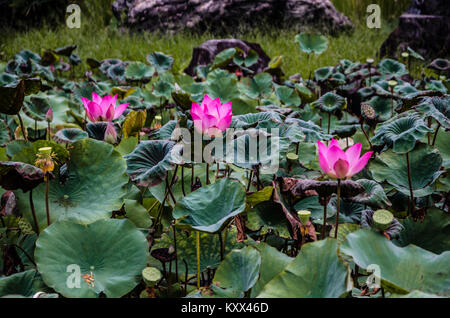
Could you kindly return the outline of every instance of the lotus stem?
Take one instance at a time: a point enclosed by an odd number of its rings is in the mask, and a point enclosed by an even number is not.
[[[30,190],[29,197],[30,208],[31,208],[33,219],[36,227],[36,231],[39,236],[40,233],[39,224],[38,222],[36,213],[33,200],[32,194],[32,190]]]
[[[177,247],[176,230],[175,224],[173,224],[173,235],[174,241],[175,259],[175,265],[176,277],[176,281],[177,283],[179,278],[178,275],[178,260]]]
[[[46,176],[44,178],[46,186],[45,193],[46,211],[47,221],[48,227],[50,224],[50,216],[49,199],[49,178],[47,173]]]
[[[184,184],[184,166],[181,166],[181,183],[183,196],[186,196]]]
[[[435,131],[432,143],[432,146],[436,145],[435,144],[438,133],[441,126],[441,125],[439,122],[438,125]]]
[[[299,142],[297,142],[296,145],[296,152],[295,152],[298,156],[299,152]]]
[[[330,127],[331,117],[331,113],[328,113],[328,134],[330,134]]]
[[[410,164],[409,153],[406,153],[407,167],[408,179],[410,195],[411,205],[411,214],[413,214],[415,210],[414,193],[413,195],[412,183],[410,167]]]
[[[206,185],[209,185],[210,184],[209,180],[210,182],[209,177],[209,165],[207,162],[206,167]]]
[[[335,236],[334,234],[335,239],[337,239],[338,231],[339,221],[340,205],[341,187],[341,181],[342,180],[338,179],[337,192],[337,210],[336,219],[335,232]]]
[[[196,247],[197,265],[197,288],[200,289],[200,252],[200,233],[198,230],[196,233]]]
[[[219,163],[217,163],[216,166],[216,172],[215,179],[217,180],[219,177]]]
[[[192,163],[191,174],[191,193],[192,191],[192,186],[193,188],[195,174],[194,167],[194,163]]]
[[[50,126],[50,122],[48,122],[47,133],[47,140],[50,141],[50,128],[51,130]]]
[[[224,244],[222,236],[222,232],[220,230],[218,233],[220,245],[220,260],[223,261],[224,257]]]
[[[253,169],[252,171],[251,169],[249,178],[246,191],[249,192],[251,184],[251,182],[253,175]]]
[[[25,128],[21,115],[20,117],[20,113],[17,113],[17,117],[18,117],[21,129],[21,131],[25,141],[28,142],[28,141],[27,130],[26,132]]]
[[[34,139],[36,139],[37,127],[37,121],[35,118],[34,123],[34,132],[33,133]]]
[[[323,210],[324,214],[323,215],[323,225],[322,229],[321,234],[322,239],[325,239],[326,230],[327,216],[327,208],[326,199],[324,200],[325,202]]]
[[[363,122],[362,121],[360,125],[362,130],[362,131],[365,136],[367,141],[368,141],[370,148],[372,149],[373,147],[370,141],[370,139],[366,132],[364,128]]]

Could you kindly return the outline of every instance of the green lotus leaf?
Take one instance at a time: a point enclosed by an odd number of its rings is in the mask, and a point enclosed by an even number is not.
[[[286,218],[281,206],[277,203],[271,201],[267,201],[258,204],[253,208],[247,212],[247,222],[246,226],[251,230],[256,231],[260,231],[260,235],[265,235],[272,231],[279,236],[287,239],[291,237],[290,232],[290,226],[289,222]]]
[[[340,204],[339,223],[354,223],[359,224],[361,220],[361,215],[365,205],[358,203],[347,200],[340,199]],[[336,223],[337,201],[336,197],[332,197],[329,203],[327,208],[333,212],[333,217],[328,218],[328,222],[333,224]]]
[[[391,206],[392,204],[387,197],[385,192],[382,186],[378,183],[376,181],[364,179],[360,179],[355,182],[360,184],[364,187],[365,191],[362,193],[350,199],[355,202],[367,205],[376,208],[380,208],[382,209]]]
[[[133,182],[135,182],[138,186],[149,187],[156,186],[166,179],[168,171],[172,170],[174,167],[172,160],[171,151],[175,144],[175,142],[163,140],[142,141],[133,152],[125,156],[124,157],[127,163],[127,172]]]
[[[125,205],[125,209],[127,218],[132,222],[139,228],[148,228],[152,225],[152,221],[148,212],[146,208],[143,206],[136,200],[125,199],[124,201]]]
[[[81,224],[67,220],[54,223],[41,233],[36,243],[35,257],[38,269],[47,285],[66,297],[85,298],[98,297],[102,294],[112,298],[118,298],[129,292],[140,282],[142,270],[146,267],[147,259],[149,257],[147,240],[143,234],[128,220],[104,219],[88,224]],[[80,275],[92,275],[94,281],[92,285],[88,283]]]
[[[229,48],[222,51],[216,55],[212,64],[212,69],[219,68],[223,68],[227,66],[233,59],[237,52],[236,48]]]
[[[257,297],[260,298],[276,298],[280,297],[285,298],[316,298],[320,297],[331,298],[335,298],[343,296],[347,290],[346,286],[347,270],[345,266],[339,261],[337,253],[338,245],[336,240],[327,237],[327,239],[311,243],[305,244],[296,258],[288,264],[286,268],[265,285],[261,292]]]
[[[379,121],[385,121],[391,118],[392,106],[392,100],[389,98],[378,96],[374,96],[368,101],[363,103],[370,105],[373,109],[375,113],[376,117]],[[395,110],[398,104],[395,100],[394,103],[394,108]]]
[[[89,138],[89,137],[88,133],[80,129],[76,128],[66,128],[59,130],[53,137],[54,140],[60,143],[66,143],[64,144],[72,143],[84,139]]]
[[[337,110],[342,110],[344,107],[346,103],[345,102],[345,98],[331,92],[328,92],[319,98],[319,99],[316,103],[322,111],[329,113],[331,113]]]
[[[266,73],[261,73],[256,75],[252,78],[244,78],[245,84],[239,86],[243,93],[249,97],[253,99],[257,99],[263,97],[269,96],[272,92],[273,88],[273,83],[271,74]]]
[[[439,92],[443,94],[446,94],[448,90],[447,89],[441,80],[431,80],[426,83],[425,88],[426,90],[435,91]]]
[[[446,95],[442,97],[433,97],[425,98],[421,104],[414,107],[414,108],[439,122],[439,124],[447,130],[450,130],[450,95]]]
[[[173,57],[170,56],[160,52],[156,52],[149,54],[147,57],[147,61],[155,68],[158,73],[163,73],[171,70],[173,65],[174,61]]]
[[[51,221],[68,218],[80,220],[82,222],[92,222],[99,219],[110,217],[112,211],[120,209],[123,203],[123,198],[126,193],[125,185],[129,182],[126,173],[126,162],[112,146],[106,143],[90,139],[84,139],[73,143],[69,155],[70,159],[67,161],[65,173],[61,171],[58,177],[50,181],[49,190],[49,202]],[[33,190],[33,198],[40,229],[47,227],[45,201],[45,185],[41,184]],[[29,204],[28,195],[16,191],[18,199],[18,207],[33,227],[34,223]]]
[[[54,159],[56,164],[62,165],[67,161],[69,157],[69,153],[65,148],[58,144],[52,141],[38,140],[25,147],[15,154],[12,158],[13,161],[18,161],[33,165],[35,164],[37,157],[38,152],[39,154],[39,149],[45,147],[51,147],[54,154]]]
[[[323,207],[319,202],[319,197],[316,195],[312,196],[308,196],[308,197],[302,199],[296,203],[294,207],[296,211],[305,210],[310,211],[311,213],[311,218],[313,221],[316,220],[323,220]],[[333,215],[333,211],[329,209],[327,209],[327,217],[331,217]]]
[[[160,79],[154,84],[153,95],[159,98],[161,98],[170,99],[174,86],[170,83],[164,80]]]
[[[317,81],[324,81],[328,79],[329,79],[333,72],[333,67],[321,67],[323,68],[316,69],[314,72],[314,76]]]
[[[8,276],[0,277],[0,298],[8,295],[15,296],[19,295],[29,297],[40,291],[47,291],[48,289],[43,282],[40,274],[34,270],[29,270]]]
[[[308,142],[315,142],[318,140],[327,140],[331,139],[332,136],[325,133],[319,126],[315,124],[311,121],[305,121],[300,119],[294,118],[290,118],[285,121],[286,124],[293,124],[297,125],[301,128],[303,133],[306,137],[305,141]]]
[[[177,254],[179,265],[179,274],[185,275],[186,271],[188,275],[194,275],[197,273],[196,246],[196,235],[182,230],[177,230]],[[200,235],[200,270],[203,272],[208,269],[216,269],[219,265],[221,261],[220,258],[220,240],[218,235],[201,232]],[[223,238],[225,248],[224,255],[226,255],[233,249],[241,248],[245,245],[236,241],[237,232],[235,227],[231,226],[223,231],[226,232],[221,234]],[[173,228],[170,228],[169,233],[163,233],[160,239],[157,239],[151,249],[168,248],[174,246],[173,235]],[[163,268],[160,262],[152,257],[150,259],[151,265],[162,270]],[[172,273],[175,273],[175,267],[172,263]],[[187,267],[183,265],[185,260]]]
[[[327,49],[328,45],[328,41],[326,37],[320,34],[315,34],[301,33],[297,35],[296,34],[295,41],[299,43],[301,51],[307,54],[309,54],[313,53],[318,55],[322,53]]]
[[[261,262],[261,256],[259,251],[255,248],[248,246],[244,248],[232,250],[224,259],[219,266],[214,276],[213,283],[218,285],[222,288],[228,289],[232,289],[236,291],[246,292],[252,288],[259,278]]]
[[[381,74],[392,76],[397,76],[399,77],[408,73],[404,64],[392,59],[383,59],[378,65],[378,69]]]
[[[299,125],[293,124],[290,125],[284,125],[280,127],[279,128],[280,137],[286,138],[287,139],[292,143],[300,143],[304,141],[306,137],[304,133],[303,134],[303,129]]]
[[[256,297],[261,291],[267,283],[268,283],[284,269],[295,258],[292,258],[283,253],[279,252],[276,248],[264,243],[256,243],[251,245],[261,253],[261,258],[260,275],[258,280],[252,289],[251,293],[251,297]]]
[[[228,102],[236,98],[239,98],[240,96],[237,86],[237,81],[235,76],[225,76],[219,75],[221,76],[215,77],[209,75],[206,82],[205,93],[213,99],[220,98],[221,103]],[[233,111],[235,105],[233,103]]]
[[[299,96],[295,90],[287,86],[280,86],[275,84],[275,93],[280,102],[286,106],[298,106],[301,104],[301,100]]]
[[[433,130],[428,128],[419,114],[410,114],[403,116],[398,116],[391,119],[378,126],[375,132],[375,136],[370,139],[374,145],[385,145],[390,148],[392,148],[395,153],[403,154],[413,150],[417,141],[423,138],[428,132],[432,132]]]
[[[448,141],[450,137],[450,132],[446,131],[442,128],[440,128],[437,136],[435,142],[435,147],[438,148],[443,158],[443,167],[447,169],[450,168],[450,144]]]
[[[252,113],[240,115],[233,116],[232,121],[230,127],[233,128],[242,128],[244,129],[252,127],[257,127],[261,123],[267,121],[274,123],[276,125],[281,125],[282,120],[279,114],[275,112],[261,112],[259,113]]]
[[[147,81],[151,79],[155,71],[155,67],[149,66],[141,62],[135,61],[137,62],[132,62],[126,67],[125,76],[127,79],[132,80],[136,80]]]
[[[125,74],[126,68],[124,64],[122,63],[118,64],[116,64],[112,65],[107,68],[106,73],[108,77],[115,81],[123,81],[125,78]]]
[[[407,246],[413,244],[434,253],[438,254],[450,250],[450,216],[442,211],[434,208],[428,210],[426,217],[423,221],[415,221],[410,217],[400,221],[404,228],[404,230],[400,232],[399,237],[392,242],[401,247]]]
[[[177,126],[177,121],[175,120],[170,120],[160,128],[151,132],[150,137],[155,140],[170,140],[173,132]]]
[[[432,148],[425,144],[419,143],[413,151],[409,153],[412,189],[415,197],[422,197],[431,194],[433,190],[431,186],[441,174],[440,168],[442,164],[442,158],[438,150]],[[391,150],[387,150],[370,163],[370,170],[375,180],[379,182],[386,181],[393,186],[399,191],[408,196],[410,195],[409,189],[408,174],[406,155],[400,155],[395,153]]]
[[[174,218],[177,219],[177,226],[204,232],[213,233],[220,231],[227,222],[232,217],[241,213],[245,210],[245,191],[244,186],[237,181],[226,178],[223,178],[213,184],[205,186],[187,195],[177,202],[172,213]]]
[[[348,235],[346,241],[341,247],[341,251],[346,254],[353,257],[354,262],[363,269],[367,269],[372,264],[377,264],[380,268],[379,274],[382,281],[382,286],[391,291],[397,293],[406,294],[414,290],[419,290],[428,293],[435,293],[448,291],[450,284],[450,252],[445,252],[439,255],[433,253],[416,246],[412,245],[403,248],[397,246],[382,235],[370,230],[361,230]]]

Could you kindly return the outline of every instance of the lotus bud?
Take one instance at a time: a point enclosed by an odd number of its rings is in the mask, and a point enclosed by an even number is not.
[[[303,225],[306,225],[309,220],[311,213],[310,211],[306,210],[301,210],[297,212],[297,214],[300,220]]]
[[[46,121],[49,123],[53,121],[53,113],[52,108],[49,108],[49,109],[46,114]]]
[[[394,218],[393,214],[390,212],[386,210],[382,209],[375,211],[373,215],[373,223],[375,227],[376,228],[381,231],[383,231],[387,230],[392,223]]]
[[[117,143],[117,133],[113,123],[112,122],[108,122],[107,128],[106,128],[104,137],[104,141],[109,142],[107,143],[113,144]]]

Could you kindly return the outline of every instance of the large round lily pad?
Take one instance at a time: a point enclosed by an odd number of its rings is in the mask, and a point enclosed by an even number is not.
[[[237,181],[226,178],[224,178],[211,185],[204,186],[182,198],[176,205],[173,211],[173,216],[177,221],[177,226],[212,233],[219,231],[229,219],[245,210],[245,191],[244,186]]]
[[[89,224],[81,224],[67,220],[56,222],[42,232],[36,243],[35,257],[39,272],[47,285],[66,297],[99,297],[102,293],[109,297],[121,297],[130,291],[139,283],[142,271],[146,266],[148,255],[148,247],[146,238],[132,223],[126,220],[106,219]],[[93,284],[88,284],[82,276],[87,274],[94,278]]]
[[[289,263],[285,269],[268,283],[264,287],[258,297],[267,298],[276,298],[280,297],[287,298],[315,298],[320,297],[331,298],[335,298],[343,296],[347,290],[346,286],[347,270],[343,263],[339,261],[337,253],[338,245],[336,240],[327,237],[327,239],[307,244],[303,246],[299,254],[293,261]]]
[[[430,293],[445,292],[450,289],[450,252],[448,251],[438,255],[413,245],[402,248],[397,246],[382,235],[370,230],[359,230],[359,231],[349,234],[346,241],[341,247],[342,252],[353,257],[354,262],[365,270],[370,264],[377,264],[380,268],[379,274],[382,281],[382,285],[393,292],[405,294],[414,290],[418,290]]]
[[[126,163],[119,153],[110,144],[90,139],[83,139],[73,144],[70,154],[70,159],[66,164],[67,172],[50,181],[49,192],[49,200],[51,221],[64,218],[74,218],[84,222],[91,222],[98,219],[110,217],[112,211],[120,209],[123,203],[123,198],[126,193],[125,185],[129,181],[125,173]],[[45,202],[45,184],[41,184],[33,190],[33,198],[39,224],[41,230],[47,226]],[[30,222],[34,224],[29,205],[28,197],[19,191],[15,194],[19,197],[18,206]]]
[[[438,151],[425,144],[419,143],[413,151],[409,153],[410,160],[411,182],[415,197],[422,197],[431,194],[433,190],[430,186],[441,174],[440,168],[442,164],[442,158]],[[370,170],[375,180],[379,182],[386,181],[393,186],[399,191],[406,195],[410,195],[409,189],[408,174],[406,155],[395,154],[392,150],[388,150],[375,159],[370,165]]]
[[[328,41],[326,37],[320,34],[299,33],[295,38],[295,41],[299,43],[300,47],[300,48],[304,53],[309,54],[313,53],[316,54],[320,54],[324,52],[327,48],[328,46]]]
[[[29,270],[22,272],[18,273],[8,276],[4,276],[0,278],[0,297],[16,295],[15,296],[19,295],[27,297],[32,296],[36,293],[40,291],[47,291],[48,289],[43,282],[40,274],[34,270]]]

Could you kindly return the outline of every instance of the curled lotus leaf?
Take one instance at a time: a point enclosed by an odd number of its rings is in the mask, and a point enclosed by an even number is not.
[[[0,185],[6,190],[15,190],[20,189],[24,192],[31,190],[38,186],[38,185],[44,181],[44,172],[40,169],[32,165],[21,162],[6,161],[0,161]]]
[[[280,114],[270,111],[272,112],[249,113],[251,114],[239,115],[233,116],[232,121],[230,125],[231,128],[242,128],[244,129],[252,127],[257,127],[258,124],[268,121],[277,124],[281,125],[282,121]]]
[[[147,258],[149,257],[147,239],[129,220],[104,219],[88,224],[83,224],[67,220],[56,222],[42,232],[36,242],[35,258],[38,269],[45,283],[59,293],[66,297],[81,298],[92,298],[99,297],[103,294],[112,298],[120,297],[131,291],[140,281],[142,271],[146,266]],[[79,288],[74,288],[68,281],[68,269],[75,271],[73,264],[77,264],[82,276],[89,277],[81,279]]]
[[[428,133],[434,131],[427,127],[423,119],[419,114],[413,114],[415,113],[404,116],[397,116],[385,122],[375,130],[375,136],[371,140],[374,145],[385,145],[390,148],[392,148],[395,153],[399,153],[401,154],[409,152],[414,149],[416,142],[423,138]]]
[[[343,109],[346,103],[345,98],[339,95],[335,94],[331,92],[328,92],[319,98],[319,99],[315,104],[323,111],[329,113],[335,112],[335,111]]]
[[[431,147],[423,143],[419,143],[414,150],[409,153],[411,178],[412,189],[415,197],[422,197],[431,194],[433,190],[431,186],[443,172],[440,169],[442,165],[442,158],[438,150]],[[387,150],[370,163],[370,169],[374,179],[378,182],[387,182],[399,191],[408,196],[410,196],[408,176],[408,171],[406,155],[395,154],[392,150]]]
[[[384,59],[379,63],[378,68],[378,69],[381,74],[393,76],[400,76],[404,75],[408,73],[404,64],[392,59]]]
[[[150,140],[148,141],[142,141],[133,152],[125,156],[124,157],[127,163],[127,172],[133,182],[135,182],[137,186],[149,187],[156,186],[166,179],[168,171],[172,170],[175,166],[172,160],[172,149],[176,142],[163,140]]]
[[[147,57],[147,61],[155,68],[158,73],[162,73],[171,70],[173,65],[174,61],[173,57],[160,52],[156,52],[149,54]]]
[[[375,113],[376,118],[380,121],[385,121],[390,119],[391,117],[392,100],[389,98],[378,96],[374,96],[369,100],[364,103],[371,106]],[[398,104],[396,101],[393,101],[394,105],[395,110]]]
[[[294,118],[289,118],[285,120],[285,124],[294,124],[300,127],[303,133],[306,137],[305,141],[308,142],[315,142],[318,140],[328,140],[332,138],[332,136],[328,134],[325,133],[319,126],[315,124],[311,121],[305,121],[300,119]]]
[[[31,297],[36,293],[40,291],[46,291],[49,289],[45,285],[40,274],[34,269],[23,271],[9,276],[2,276],[0,279],[0,297],[10,296],[13,297],[17,297],[18,295],[26,297]]]
[[[417,110],[438,121],[441,126],[448,130],[450,129],[450,95],[445,95],[441,97],[429,97],[424,99],[422,103],[414,107]]]
[[[88,133],[80,129],[76,128],[66,128],[59,130],[53,137],[54,140],[60,143],[72,143],[82,139],[89,138],[89,137]]]
[[[215,233],[221,230],[232,217],[241,213],[245,210],[245,191],[244,187],[239,181],[223,178],[213,184],[202,187],[179,200],[176,205],[172,213],[177,222],[176,224],[178,227],[191,229],[211,233]]]
[[[333,67],[323,67],[316,70],[315,69],[314,76],[317,81],[324,81],[326,80],[332,75],[333,71]]]
[[[428,68],[435,70],[439,72],[448,72],[450,69],[450,61],[446,59],[440,58],[438,58],[434,60],[428,65]]]
[[[340,248],[341,252],[352,257],[355,263],[363,269],[368,269],[371,264],[377,264],[380,270],[377,275],[381,280],[381,285],[389,291],[402,294],[406,294],[414,290],[420,290],[424,292],[433,293],[448,292],[450,288],[450,252],[448,251],[438,255],[423,249],[414,245],[410,245],[406,247],[399,247],[382,235],[373,231],[363,229],[347,235],[346,241]]]
[[[391,206],[392,204],[387,197],[383,188],[378,182],[372,180],[364,179],[360,179],[356,181],[356,182],[364,187],[364,190],[365,191],[350,199],[355,202],[371,206],[375,208],[385,208]]]
[[[126,67],[125,76],[126,78],[130,80],[134,80],[149,81],[153,75],[155,71],[153,67],[137,61],[138,62],[132,62]]]

